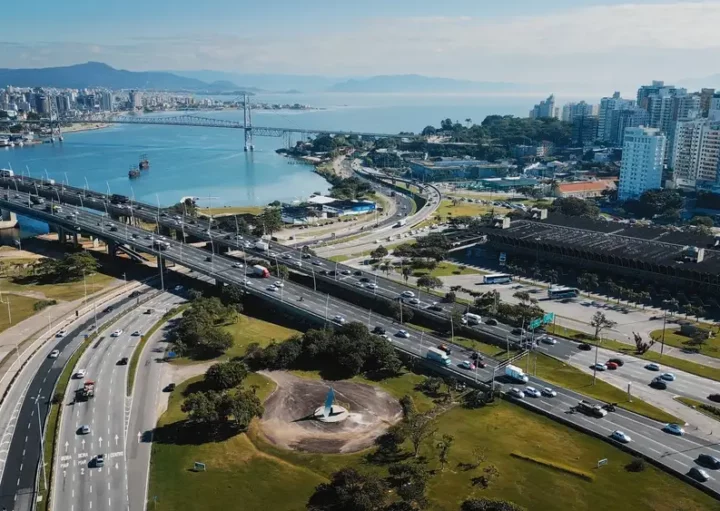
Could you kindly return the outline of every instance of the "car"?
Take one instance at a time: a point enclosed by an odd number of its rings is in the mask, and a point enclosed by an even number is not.
[[[410,336],[410,335],[406,330],[402,329],[396,333],[396,336],[404,338],[409,338]]]
[[[593,364],[590,368],[595,370],[596,371],[605,371],[606,368],[605,365],[604,365],[600,363],[596,363],[598,364]]]
[[[667,423],[662,429],[666,432],[675,435],[680,436],[684,435],[685,432],[683,428],[679,424],[671,423]]]
[[[54,359],[59,357],[60,351],[57,349],[54,350],[50,352],[52,353],[49,354],[49,358]]]
[[[164,389],[165,392],[172,392],[175,390],[176,386],[176,384],[174,383],[169,383]]]
[[[247,285],[252,285],[252,281],[246,278],[241,283],[244,285],[249,286]]]
[[[63,330],[58,331],[55,336],[56,338],[60,338],[64,337],[67,333],[67,331],[63,329]]]
[[[418,305],[421,303],[419,299],[417,298],[412,298],[408,300],[408,304],[409,303],[413,305]]]
[[[123,332],[123,330],[122,329],[118,329],[114,331],[113,331],[111,335],[113,337],[119,337]]]
[[[353,272],[353,275],[356,276],[362,276],[362,272],[363,271],[357,270]]]
[[[414,298],[415,296],[414,292],[408,290],[401,292],[401,296],[404,298]]]
[[[347,270],[341,270],[340,272],[341,274],[346,276],[350,276],[352,273],[351,271],[346,269]]]
[[[266,288],[267,291],[271,292],[275,292],[279,289],[272,285]]]
[[[273,284],[275,287],[280,288],[284,287],[284,283],[280,281],[275,281]]]
[[[96,467],[100,467],[104,466],[105,456],[104,454],[100,454],[96,455],[93,461],[94,461],[94,466]]]
[[[542,395],[540,391],[539,391],[533,387],[526,387],[524,390],[525,395],[532,397],[538,398]]]
[[[305,253],[302,255],[302,259],[309,259],[313,256],[309,255],[311,254]]]
[[[498,324],[497,320],[493,319],[494,318],[490,318],[485,321],[486,326],[487,325],[492,326],[497,326]]]
[[[365,284],[364,283],[359,281],[355,281],[353,285],[356,287],[360,288],[364,288],[365,286]]]
[[[605,363],[607,369],[611,370],[615,370],[619,367],[618,366],[616,363],[609,361]]]
[[[208,262],[212,262],[213,260],[212,256],[209,255],[205,257],[205,261]]]
[[[658,364],[654,363],[649,363],[644,366],[645,368],[646,369],[652,371],[658,371],[660,370],[660,366]]]
[[[468,370],[473,370],[477,367],[473,363],[467,360],[463,360],[459,365],[460,368]]]
[[[452,348],[446,345],[446,344],[442,344],[437,346],[437,349],[443,351],[449,355],[452,353]]]
[[[290,259],[292,258],[292,254],[288,253],[283,253],[281,257],[284,259]]]
[[[553,345],[557,344],[557,340],[555,338],[545,335],[540,338],[540,341],[545,344],[552,345]]]
[[[578,349],[582,350],[583,351],[590,351],[592,348],[592,346],[586,343],[582,343],[578,345]]]
[[[74,373],[73,378],[77,379],[81,379],[85,377],[86,375],[86,370],[84,369],[79,369]]]
[[[82,425],[78,430],[78,434],[85,435],[90,433],[90,427],[87,425]]]
[[[128,357],[123,357],[118,361],[117,365],[127,365],[128,363]]]
[[[429,310],[438,311],[443,311],[442,307],[440,305],[437,301],[435,301],[429,306],[428,307]]]
[[[141,295],[142,294],[138,291],[133,291],[129,296],[129,298],[135,298]]]
[[[152,314],[153,313],[153,309],[146,309],[144,313],[146,315]]]
[[[232,266],[234,268],[242,269],[244,267],[242,263],[233,263]]]
[[[676,378],[674,374],[672,373],[666,372],[661,375],[660,378],[667,381],[675,381]]]
[[[337,315],[333,317],[333,321],[336,323],[340,324],[344,324],[346,321],[345,317],[341,315]]]
[[[112,312],[113,308],[112,306],[109,306],[102,310],[103,313],[107,313]]]
[[[557,396],[557,392],[552,389],[553,388],[546,387],[544,388],[543,388],[541,392],[543,396],[550,397],[555,397]]]
[[[359,279],[359,281],[365,283],[370,282],[370,279],[367,277],[363,277]]]
[[[512,334],[518,336],[520,336],[524,334],[526,332],[521,328],[513,328],[511,331]]]
[[[141,336],[142,335],[141,332],[136,330],[137,331],[134,331],[131,335],[135,337]]]
[[[374,290],[378,288],[377,284],[373,283],[367,283],[366,285],[365,283],[365,288],[369,289]]]
[[[392,340],[391,339],[391,337],[387,334],[382,334],[381,337],[388,341]]]
[[[628,443],[632,441],[631,437],[627,435],[627,434],[620,430],[615,430],[610,436],[612,439],[622,443]]]
[[[696,463],[702,466],[713,469],[720,469],[720,459],[714,456],[707,454],[700,454],[696,460],[695,459]]]
[[[473,352],[470,357],[473,361],[483,360],[484,357],[479,353],[477,352]]]
[[[525,396],[524,392],[520,389],[514,387],[510,389],[509,394],[511,397],[519,399],[523,399]]]
[[[386,331],[384,327],[377,325],[379,326],[375,326],[372,332],[374,334],[376,334],[381,335],[386,333]]]
[[[323,266],[323,263],[321,261],[317,260],[314,260],[310,263],[314,266]]]
[[[624,360],[620,358],[611,358],[607,361],[610,362],[615,363],[618,367],[622,367],[624,364]]]
[[[661,378],[660,377],[656,377],[651,381],[650,385],[651,387],[663,390],[667,389],[667,382]]]
[[[701,482],[705,482],[709,480],[709,474],[704,470],[700,469],[696,467],[692,467],[688,472],[688,476],[696,480]]]

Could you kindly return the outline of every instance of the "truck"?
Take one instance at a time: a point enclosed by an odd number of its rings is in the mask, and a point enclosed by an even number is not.
[[[0,169],[0,177],[13,177],[14,175],[14,171],[11,169],[6,169],[2,168],[4,169]]]
[[[505,366],[505,376],[509,378],[518,382],[527,383],[529,379],[528,377],[521,368],[509,364]]]
[[[482,319],[480,315],[475,314],[471,313],[467,313],[463,315],[463,317],[469,325],[475,325],[480,324]]]
[[[407,223],[407,219],[403,218],[394,225],[395,228],[397,228],[405,226]]]
[[[38,205],[40,204],[44,204],[45,202],[44,198],[41,197],[36,195],[31,195],[30,197],[30,201],[34,204]]]
[[[95,386],[95,382],[90,380],[86,380],[82,388],[78,389],[76,392],[76,401],[86,401],[90,398],[94,397]]]
[[[581,412],[594,417],[601,418],[606,416],[608,412],[599,405],[590,402],[585,400],[581,400],[577,406],[577,410]]]
[[[265,267],[260,265],[254,265],[252,268],[252,274],[257,277],[264,278],[269,278],[270,274],[269,270]]]
[[[259,250],[265,251],[269,250],[269,245],[267,242],[261,241],[259,241],[255,243],[255,248]]]
[[[111,197],[111,203],[114,204],[124,204],[128,202],[129,202],[129,198],[125,196],[118,194],[113,194]]]
[[[448,366],[452,363],[446,352],[440,349],[436,348],[429,348],[426,354],[426,359],[439,363],[443,365]]]

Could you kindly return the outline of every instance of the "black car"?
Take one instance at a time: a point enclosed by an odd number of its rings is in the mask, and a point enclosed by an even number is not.
[[[318,273],[321,275],[326,276],[328,275],[328,271],[326,270],[322,270]]]
[[[476,361],[481,360],[483,360],[483,356],[480,354],[476,352],[473,352],[470,357],[471,359]]]
[[[134,298],[139,296],[142,294],[138,291],[133,291],[129,296],[130,298]]]
[[[700,454],[696,460],[696,464],[697,463],[702,466],[713,469],[720,469],[720,459],[708,454]]]
[[[362,271],[358,270],[357,270],[353,272],[353,275],[358,276],[362,276]]]
[[[176,386],[176,384],[174,383],[169,383],[164,389],[165,392],[172,392],[175,390]]]
[[[592,346],[586,343],[582,343],[578,345],[578,349],[585,351],[590,351],[592,348]]]
[[[666,381],[659,377],[653,379],[650,385],[654,388],[663,390],[667,389],[667,385]]]
[[[498,323],[497,320],[493,319],[494,318],[490,318],[485,321],[485,323],[488,325],[493,326],[497,326]]]
[[[312,256],[310,254],[306,253],[305,252],[302,256],[303,259],[310,259]]]
[[[514,335],[523,335],[523,333],[524,333],[522,328],[513,328],[511,332]]]
[[[111,306],[106,307],[103,311],[103,313],[108,313],[112,311],[113,309],[113,307]]]
[[[382,335],[386,333],[386,330],[381,326],[377,326],[373,329],[373,333],[378,335]]]
[[[205,260],[208,262],[211,262],[212,260],[212,256],[206,256]]]
[[[363,277],[359,279],[359,281],[365,283],[370,282],[370,279],[367,277]]]
[[[128,363],[128,359],[127,357],[123,357],[118,361],[117,365],[127,365]]]

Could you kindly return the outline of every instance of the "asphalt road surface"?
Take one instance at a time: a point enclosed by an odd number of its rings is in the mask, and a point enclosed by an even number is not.
[[[55,467],[52,503],[52,509],[59,511],[111,510],[128,509],[127,465],[125,450],[130,409],[130,401],[126,396],[126,389],[129,365],[120,365],[119,361],[124,357],[129,359],[142,338],[134,332],[144,334],[158,321],[167,310],[184,301],[181,297],[165,293],[144,304],[112,325],[86,351],[73,370],[73,374],[83,368],[87,376],[72,379],[66,393],[58,440],[58,462]],[[76,398],[76,392],[88,380],[95,381],[95,396],[83,401]],[[102,466],[97,466],[96,457],[104,453],[105,460]],[[82,435],[81,426],[89,426],[89,433]],[[120,329],[120,335],[113,336]]]

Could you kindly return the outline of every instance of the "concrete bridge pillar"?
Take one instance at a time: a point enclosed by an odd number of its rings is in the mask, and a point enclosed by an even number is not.
[[[76,232],[74,233],[73,234],[73,238],[75,246],[80,244],[80,234]]]
[[[108,254],[111,256],[115,256],[117,251],[117,246],[116,242],[112,241],[108,241],[107,244]]]
[[[64,228],[60,226],[59,225],[57,229],[58,235],[58,240],[61,244],[65,244],[67,242],[67,238],[66,233]]]
[[[5,229],[10,229],[18,227],[18,222],[16,214],[14,212],[5,210],[0,210],[0,230]]]
[[[169,227],[165,226],[160,226],[159,231],[160,229],[160,234],[167,237],[171,237],[171,230]]]

